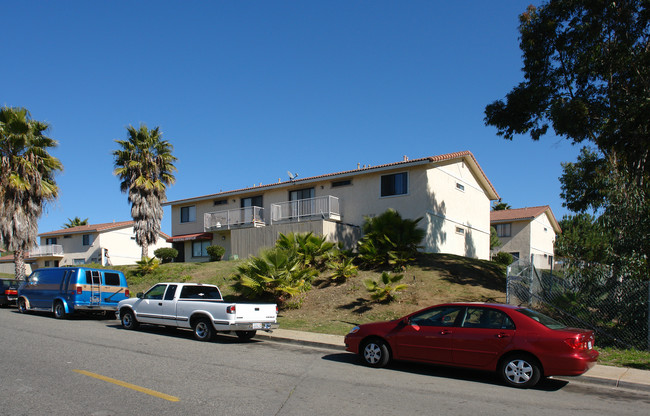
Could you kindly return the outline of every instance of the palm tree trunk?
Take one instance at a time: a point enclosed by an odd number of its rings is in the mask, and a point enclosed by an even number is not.
[[[26,280],[26,274],[24,258],[24,252],[21,248],[14,251],[15,275],[15,279],[21,281]]]
[[[146,257],[148,257],[148,244],[145,240],[142,244],[141,249],[142,247],[141,258],[142,259],[144,259]]]

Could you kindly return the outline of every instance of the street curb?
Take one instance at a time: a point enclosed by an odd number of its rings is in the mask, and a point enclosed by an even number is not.
[[[590,384],[617,389],[623,389],[634,390],[644,392],[650,392],[650,385],[646,385],[613,378],[607,378],[591,376],[587,374],[579,376],[553,376],[552,379],[575,383]],[[308,339],[302,339],[284,336],[281,336],[258,332],[254,339],[274,342],[311,347],[331,350],[336,351],[346,351],[344,345],[334,344],[326,342],[321,342]]]

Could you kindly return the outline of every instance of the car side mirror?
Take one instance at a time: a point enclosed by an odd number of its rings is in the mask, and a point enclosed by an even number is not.
[[[402,325],[406,326],[411,325],[411,321],[410,318],[404,318],[404,320],[403,318],[401,322],[402,324]]]
[[[143,292],[138,292],[136,295],[137,298],[142,299],[143,299]]]

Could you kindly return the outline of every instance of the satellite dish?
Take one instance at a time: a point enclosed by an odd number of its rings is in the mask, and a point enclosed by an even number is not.
[[[288,171],[287,172],[288,175],[290,180],[293,181],[294,179],[298,177],[298,173],[294,174],[292,172]]]

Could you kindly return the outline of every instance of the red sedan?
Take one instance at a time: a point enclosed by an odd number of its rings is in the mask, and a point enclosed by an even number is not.
[[[557,375],[580,375],[594,366],[599,353],[594,350],[594,335],[592,330],[570,328],[541,313],[521,307],[501,304],[467,303],[450,303],[427,308],[393,321],[364,324],[354,327],[345,338],[346,350],[358,354],[367,365],[374,367],[385,367],[391,359],[414,361],[493,371],[497,372],[507,385],[523,388],[533,387],[542,377]]]

